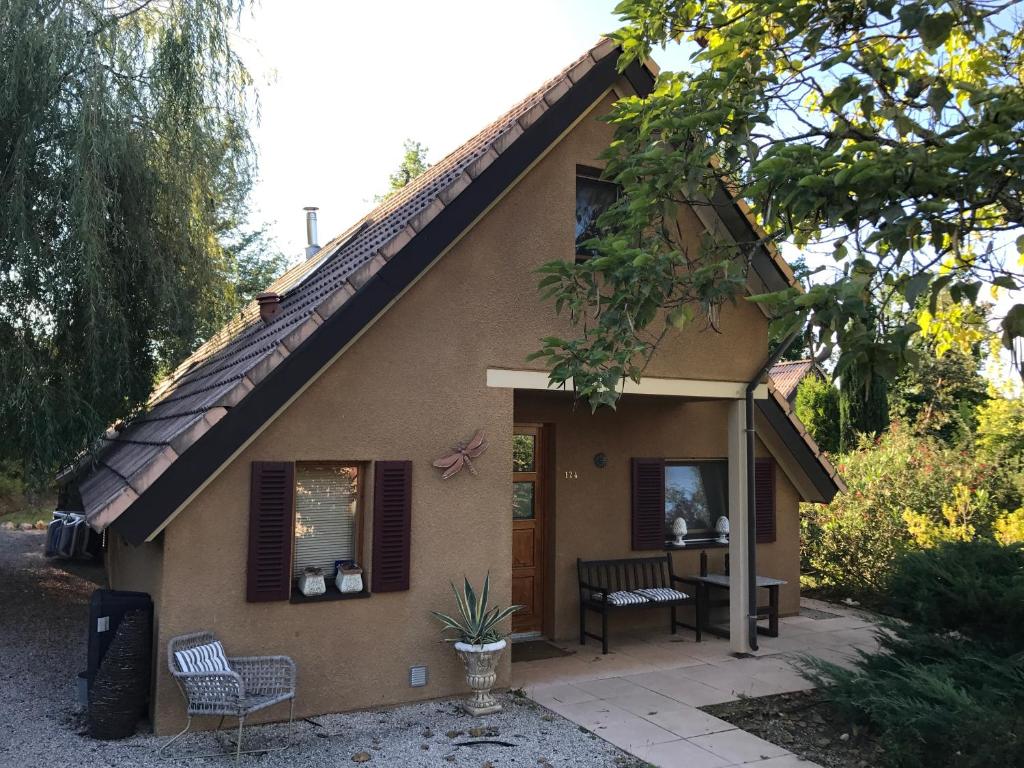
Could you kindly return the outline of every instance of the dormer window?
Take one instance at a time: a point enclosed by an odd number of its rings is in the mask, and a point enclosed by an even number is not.
[[[600,178],[601,173],[600,169],[578,166],[576,180],[576,215],[575,236],[576,256],[577,262],[594,256],[593,250],[583,247],[583,243],[602,234],[597,226],[598,217],[617,200],[621,191],[619,185]]]

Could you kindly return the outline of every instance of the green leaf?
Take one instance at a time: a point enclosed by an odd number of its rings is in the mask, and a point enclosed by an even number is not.
[[[908,304],[912,306],[916,305],[918,299],[928,287],[933,277],[932,273],[922,272],[909,278],[903,288],[903,294],[906,299]]]
[[[1008,290],[1015,290],[1019,288],[1019,285],[1013,277],[1009,275],[1000,275],[992,280],[992,284],[998,287],[1004,288]]]
[[[950,12],[940,12],[942,13],[928,15],[923,18],[918,25],[917,29],[922,41],[927,48],[934,50],[946,42],[954,25],[955,17]]]

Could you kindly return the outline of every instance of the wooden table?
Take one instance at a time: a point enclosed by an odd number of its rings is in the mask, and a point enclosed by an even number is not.
[[[698,612],[697,621],[699,629],[721,637],[729,637],[729,629],[711,625],[709,619],[711,604],[709,593],[712,588],[729,590],[730,576],[726,574],[688,575],[686,580],[696,584],[701,593],[698,599]],[[768,618],[768,628],[758,627],[758,632],[771,637],[778,637],[779,599],[779,587],[787,581],[768,577],[756,576],[756,587],[768,589],[769,601],[768,606],[758,606],[756,610],[758,618]],[[727,604],[727,601],[720,601],[716,604]]]

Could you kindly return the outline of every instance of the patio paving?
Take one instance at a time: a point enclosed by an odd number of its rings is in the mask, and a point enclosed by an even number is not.
[[[512,664],[512,687],[521,688],[531,699],[637,757],[661,768],[817,768],[815,764],[702,711],[699,707],[753,697],[786,693],[814,687],[799,672],[799,657],[812,656],[848,666],[859,650],[877,651],[876,628],[869,615],[846,607],[804,599],[801,606],[806,615],[781,618],[779,638],[759,637],[760,650],[750,657],[733,657],[726,640],[711,637],[697,644],[689,631],[673,636],[654,629],[641,633],[612,633],[610,654],[603,656],[593,640],[586,645],[555,643],[574,655]]]

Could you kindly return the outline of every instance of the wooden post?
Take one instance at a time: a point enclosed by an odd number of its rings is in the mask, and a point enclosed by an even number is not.
[[[747,555],[748,537],[754,534],[748,530],[747,501],[746,423],[743,399],[730,402],[728,425],[728,465],[730,533],[729,540],[730,569],[729,580],[729,608],[730,648],[735,653],[748,653],[750,649],[748,616],[749,612],[747,588],[748,572],[748,560]]]

